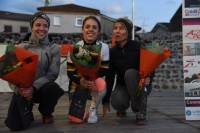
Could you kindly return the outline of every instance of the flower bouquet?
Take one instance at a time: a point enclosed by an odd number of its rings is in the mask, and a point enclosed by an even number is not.
[[[94,80],[96,85],[95,91],[99,92],[105,89],[105,80],[101,79],[103,78],[98,78],[98,72],[100,65],[101,62],[100,57],[101,45],[90,45],[92,46],[86,45],[82,45],[84,46],[79,45],[75,45],[73,48],[73,52],[71,54],[71,59],[75,65],[75,66],[80,74],[82,76],[88,80]],[[76,89],[71,101],[70,106],[68,117],[69,120],[74,123],[81,123],[84,121],[85,117],[85,111],[86,103],[88,96],[89,90],[87,89]]]
[[[98,74],[97,73],[99,69],[100,65],[100,57],[101,45],[90,45],[92,46],[86,45],[82,46],[80,45],[76,45],[73,47],[73,51],[71,55],[71,59],[75,65],[76,67],[78,72],[84,77],[89,80],[93,80],[97,78]]]
[[[71,53],[73,49],[73,45],[69,44],[64,44],[62,45],[61,45],[60,49],[61,57],[66,57]]]
[[[151,75],[160,64],[171,55],[171,52],[169,50],[165,49],[159,45],[159,44],[155,42],[150,42],[152,43],[148,43],[141,47],[140,52],[140,79],[139,86],[136,91],[136,94],[139,95],[140,95],[142,89],[144,88],[145,84],[145,78]]]
[[[38,61],[38,56],[29,51],[22,48],[16,47],[14,45],[10,44],[8,44],[4,55],[0,57],[0,78],[9,82],[21,88],[27,88],[31,86],[34,80]]]

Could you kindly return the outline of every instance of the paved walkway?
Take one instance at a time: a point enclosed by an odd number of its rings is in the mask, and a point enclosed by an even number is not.
[[[29,129],[18,133],[200,133],[200,121],[186,121],[184,113],[184,101],[183,92],[177,91],[161,90],[163,91],[155,91],[150,94],[148,101],[148,124],[145,126],[136,126],[134,121],[135,117],[134,113],[129,112],[127,117],[122,119],[116,117],[114,111],[111,111],[106,118],[102,119],[101,111],[99,111],[99,119],[100,117],[99,123],[95,124],[82,124],[78,125],[74,124],[70,124],[66,118],[67,111],[68,107],[68,101],[66,95],[61,98],[56,108],[55,117],[55,123],[51,125],[42,125],[41,122],[40,115],[35,106],[34,109],[35,120],[36,119]],[[9,129],[5,126],[3,122],[5,118],[10,98],[10,94],[6,93],[0,93],[0,100],[1,101],[0,108],[0,133],[10,133]]]

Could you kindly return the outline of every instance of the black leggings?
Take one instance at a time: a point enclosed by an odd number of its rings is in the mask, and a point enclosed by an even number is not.
[[[134,112],[139,112],[145,114],[146,114],[147,100],[147,96],[145,92],[143,91],[140,96],[136,96],[136,90],[138,86],[139,79],[139,75],[138,71],[137,71],[133,69],[128,69],[125,73],[124,78],[125,81],[125,85],[121,85],[116,83],[116,86],[113,92],[112,91],[111,99],[111,103],[114,109],[115,109],[120,112],[124,112],[125,111],[129,108],[131,102],[131,107]]]
[[[51,115],[54,111],[54,109],[57,103],[58,99],[62,96],[64,92],[57,83],[53,82],[50,82],[46,84],[38,90],[35,90],[33,96],[33,102],[35,103],[39,103],[39,107],[38,108],[40,112],[43,116],[47,116]]]

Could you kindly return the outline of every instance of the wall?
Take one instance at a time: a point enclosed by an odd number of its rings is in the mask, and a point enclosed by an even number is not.
[[[182,56],[182,37],[181,33],[175,33],[168,36],[163,36],[158,38],[158,37],[152,35],[147,37],[150,39],[154,38],[155,41],[159,42],[162,46],[167,48],[172,52],[172,56],[166,60],[156,69],[155,74],[152,85],[153,85],[153,89],[161,90],[162,89],[168,89],[179,90],[183,90],[183,75]],[[68,80],[66,70],[66,63],[62,63],[59,78],[58,76],[57,82],[61,85],[64,90],[68,90]],[[5,92],[10,91],[10,90],[6,82],[2,80],[0,80],[0,92]],[[5,47],[4,45],[0,45],[0,55],[2,55],[4,53]],[[64,60],[63,58],[61,62]]]
[[[15,33],[20,33],[20,27],[23,26],[31,28],[30,27],[30,23],[29,22],[21,21],[8,20],[4,20],[0,19],[0,32],[4,32],[4,25],[12,25],[12,32]]]
[[[48,13],[48,15],[51,21],[51,25],[49,31],[49,33],[81,33],[82,28],[81,26],[77,26],[75,25],[76,21],[76,17],[83,17],[83,18],[91,14],[79,14],[75,13],[71,14],[59,13]],[[60,17],[60,23],[59,27],[58,25],[53,25],[53,22],[54,16]]]
[[[113,25],[114,21],[110,20],[109,19],[109,18],[104,17],[106,16],[102,16],[101,19],[102,33],[104,33],[109,37],[111,38],[112,34]]]

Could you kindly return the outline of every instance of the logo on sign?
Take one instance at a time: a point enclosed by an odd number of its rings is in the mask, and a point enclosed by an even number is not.
[[[191,110],[187,110],[186,113],[187,116],[191,116],[192,114]]]
[[[200,30],[192,30],[186,34],[186,37],[192,39],[196,40],[200,40]]]
[[[185,16],[192,17],[196,17],[200,15],[200,9],[198,8],[194,8],[196,9],[185,9]]]

